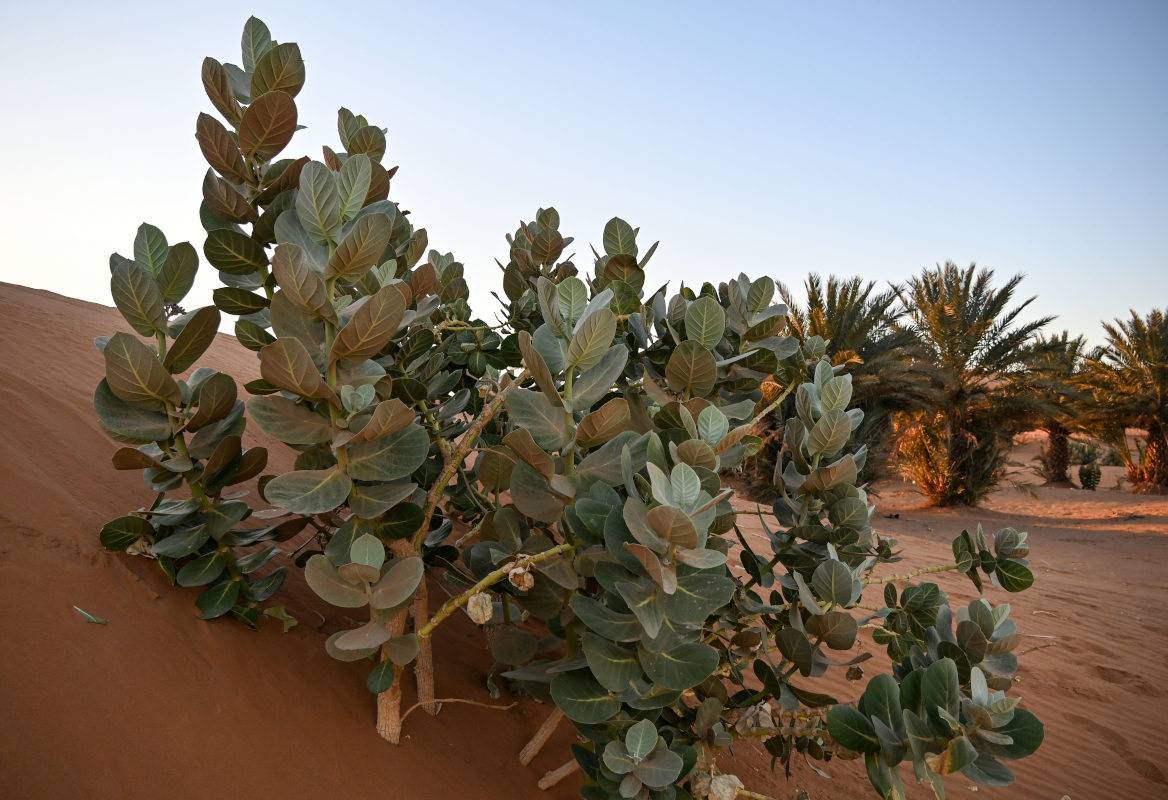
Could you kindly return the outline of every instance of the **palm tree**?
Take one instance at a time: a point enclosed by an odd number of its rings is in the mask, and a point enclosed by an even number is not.
[[[1060,335],[1038,336],[1027,355],[1028,380],[1025,387],[1047,401],[1050,410],[1039,415],[1037,423],[1049,436],[1041,457],[1047,486],[1071,486],[1068,470],[1069,462],[1068,437],[1077,426],[1082,396],[1077,380],[1082,369],[1086,343],[1082,335],[1072,339],[1065,329]]]
[[[1093,352],[1085,361],[1082,383],[1093,396],[1088,412],[1088,423],[1121,453],[1126,465],[1128,477],[1136,492],[1168,492],[1168,443],[1165,438],[1168,427],[1168,320],[1164,311],[1154,308],[1145,318],[1131,311],[1131,319],[1102,324],[1107,335],[1107,344]],[[1125,430],[1130,427],[1146,431],[1143,445],[1134,458],[1127,444]]]
[[[1049,317],[1023,323],[1018,318],[1035,297],[1009,308],[1023,275],[1014,275],[999,289],[992,288],[993,271],[972,265],[963,269],[948,261],[913,278],[898,292],[921,348],[937,370],[936,388],[942,400],[938,408],[910,415],[901,427],[896,450],[902,471],[937,505],[975,504],[1003,479],[1010,437],[1044,402],[1020,389],[1017,378],[1023,371],[1026,348],[1037,332],[1054,318]]]
[[[904,309],[896,306],[897,293],[895,288],[876,293],[874,281],[864,282],[860,277],[842,278],[832,275],[825,281],[814,272],[805,280],[806,308],[801,307],[788,287],[780,283],[777,290],[789,310],[788,323],[790,332],[802,342],[813,336],[822,337],[826,342],[827,355],[834,365],[844,365],[853,377],[853,404],[865,412],[856,440],[869,447],[869,456],[862,477],[865,481],[875,480],[886,461],[876,456],[888,441],[894,414],[919,410],[936,401],[927,362],[913,358],[917,344],[913,332],[899,325]]]

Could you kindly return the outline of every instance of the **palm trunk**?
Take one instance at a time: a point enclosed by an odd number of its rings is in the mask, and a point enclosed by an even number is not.
[[[1168,493],[1168,442],[1163,429],[1157,421],[1152,421],[1147,427],[1148,433],[1141,463],[1136,469],[1129,468],[1129,477],[1133,479],[1133,491],[1139,493]]]
[[[1065,427],[1056,422],[1051,422],[1047,429],[1048,439],[1045,455],[1048,477],[1046,485],[1051,486],[1070,486],[1071,482],[1068,474],[1069,462],[1068,432]]]

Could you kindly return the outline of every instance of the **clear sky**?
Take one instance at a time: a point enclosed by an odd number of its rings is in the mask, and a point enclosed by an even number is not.
[[[798,284],[810,270],[895,282],[944,259],[992,267],[1002,276],[1024,271],[1023,293],[1038,295],[1033,314],[1058,314],[1056,324],[1100,341],[1099,320],[1168,304],[1168,2],[806,3],[524,3],[480,2],[32,3],[8,0],[0,24],[0,83],[3,93],[0,279],[109,304],[107,257],[115,249],[128,254],[137,224],[150,220],[175,241],[203,242],[197,214],[204,165],[193,135],[197,112],[211,109],[198,78],[203,55],[239,63],[239,33],[249,12],[264,18],[278,41],[298,41],[307,63],[307,85],[298,98],[302,130],[287,152],[320,158],[320,144],[336,146],[335,113],[342,104],[390,131],[386,164],[402,166],[390,192],[438,247],[465,263],[476,309],[488,317],[502,282],[494,258],[507,258],[503,235],[542,206],[555,205],[585,269],[607,218],[619,214],[661,245],[650,267],[650,283],[723,279],[742,271]],[[208,304],[215,273],[206,267],[186,307]]]

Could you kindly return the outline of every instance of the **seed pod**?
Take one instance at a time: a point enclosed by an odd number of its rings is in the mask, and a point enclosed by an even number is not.
[[[466,606],[466,611],[471,620],[477,624],[484,624],[490,621],[493,616],[493,604],[490,595],[484,592],[479,592],[471,597]]]
[[[508,579],[511,584],[522,591],[530,591],[534,586],[534,579],[526,567],[518,566],[509,571],[508,575]]]

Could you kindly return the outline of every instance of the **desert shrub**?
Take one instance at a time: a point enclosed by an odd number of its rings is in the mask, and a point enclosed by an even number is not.
[[[1084,358],[1085,342],[1082,336],[1071,338],[1066,330],[1059,335],[1038,335],[1026,353],[1026,377],[1021,382],[1022,390],[1036,397],[1034,423],[1047,433],[1048,437],[1040,458],[1040,472],[1048,485],[1063,486],[1070,485],[1068,466],[1073,463],[1069,437],[1080,425],[1082,395],[1078,381]]]
[[[899,765],[940,790],[946,772],[996,786],[1014,778],[1002,761],[1028,756],[1042,742],[1042,724],[1010,695],[1019,638],[1008,607],[980,599],[956,608],[926,574],[954,570],[1014,593],[1031,585],[1026,534],[1011,529],[956,537],[953,563],[877,576],[877,569],[902,559],[895,543],[872,530],[873,508],[857,482],[867,451],[853,442],[864,412],[851,406],[853,378],[782,332],[786,319],[770,280],[739,276],[717,285],[648,292],[638,229],[616,217],[606,225],[587,281],[567,259],[557,211],[543,208],[508,237],[502,323],[487,324],[469,309],[462,264],[434,250],[389,194],[384,131],[344,108],[338,115],[339,150],[325,148],[322,160],[278,158],[296,131],[295,97],[305,78],[297,45],[277,43],[254,17],[244,28],[242,66],[204,62],[204,87],[224,122],[201,114],[197,136],[211,168],[203,184],[204,256],[223,280],[213,307],[175,316],[197,267],[197,252],[143,225],[129,257],[114,256],[110,283],[118,307],[134,330],[101,342],[108,371],[94,398],[101,425],[120,443],[114,467],[140,470],[157,499],[101,530],[105,547],[151,557],[180,585],[204,587],[196,601],[206,619],[230,614],[255,627],[266,615],[291,625],[283,608],[267,605],[293,565],[320,598],[368,621],[329,637],[325,649],[339,660],[366,662],[382,736],[399,741],[404,667],[414,664],[420,707],[437,714],[437,699],[430,642],[443,621],[463,610],[480,626],[503,679],[555,708],[524,758],[567,716],[585,742],[571,749],[588,798],[734,797],[742,783],[718,770],[718,756],[741,738],[759,738],[777,761],[862,756],[872,785],[885,797],[903,796]],[[750,540],[718,475],[755,446],[750,427],[789,398],[793,409],[783,428],[779,501],[759,518],[767,536]],[[261,378],[240,386],[224,373],[194,367],[212,339],[222,311],[235,316],[238,341],[258,354]],[[865,661],[861,625],[892,659],[892,672],[873,677],[855,704],[813,690],[815,677]],[[239,446],[248,421],[298,454],[292,472],[265,476],[266,452]],[[451,591],[438,609],[430,608],[427,575]],[[774,374],[783,390],[760,408],[762,379]],[[308,530],[295,554],[276,546]],[[255,493],[231,488],[258,476]]]
[[[1097,463],[1091,462],[1080,466],[1078,470],[1078,476],[1082,488],[1093,491],[1097,489],[1101,479],[1101,469]]]
[[[1104,454],[1097,442],[1071,439],[1068,443],[1068,459],[1070,465],[1083,465],[1097,461],[1102,457],[1104,465],[1113,466],[1122,466],[1122,461],[1116,464],[1108,464],[1107,459],[1113,457],[1110,450]]]
[[[1125,461],[1120,449],[1113,446],[1108,446],[1100,459],[1101,466],[1108,466],[1121,467],[1125,466]]]

